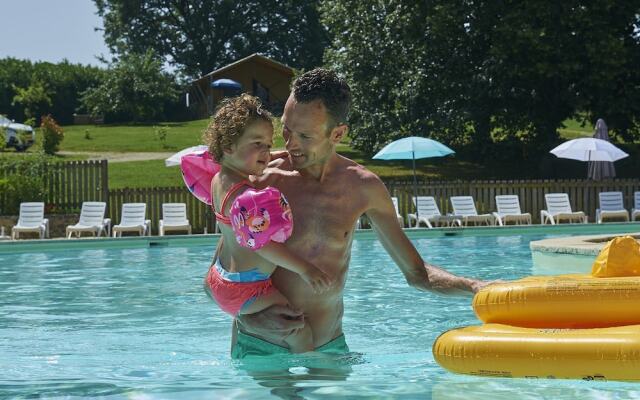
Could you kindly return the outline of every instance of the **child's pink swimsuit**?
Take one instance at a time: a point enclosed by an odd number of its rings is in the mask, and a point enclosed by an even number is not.
[[[236,198],[231,207],[229,218],[214,210],[216,218],[220,223],[232,226],[237,240],[241,246],[255,250],[259,249],[272,240],[283,243],[291,234],[293,227],[290,208],[282,194],[275,188],[269,187],[263,190],[248,189]],[[234,316],[238,314],[258,297],[270,294],[275,289],[270,276],[261,272],[257,267],[252,270],[232,273],[226,271],[218,258],[209,270],[206,279],[214,298],[222,310]],[[227,193],[221,204],[221,211],[224,210],[229,198],[242,187],[251,186],[249,182],[244,181],[233,185]]]

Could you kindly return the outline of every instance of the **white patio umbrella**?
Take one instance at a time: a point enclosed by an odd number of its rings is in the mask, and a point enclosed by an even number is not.
[[[609,142],[601,139],[593,138],[578,138],[566,142],[549,151],[560,158],[564,158],[587,162],[592,161],[602,161],[613,162],[629,156],[623,151]]]
[[[180,165],[180,161],[183,156],[189,154],[201,153],[207,151],[208,147],[205,145],[197,145],[199,146],[194,146],[184,149],[179,152],[174,154],[165,160],[165,165],[167,167]]]
[[[604,161],[613,162],[629,156],[623,151],[609,142],[601,139],[593,138],[578,138],[566,142],[549,151],[560,158],[574,159],[580,161]]]
[[[416,175],[415,160],[424,158],[441,157],[455,153],[452,149],[437,141],[426,138],[413,136],[394,141],[388,144],[372,157],[373,159],[388,160],[406,160],[411,159],[413,167],[413,175],[414,197],[417,197],[417,180]],[[419,212],[416,208],[416,215],[419,219]]]

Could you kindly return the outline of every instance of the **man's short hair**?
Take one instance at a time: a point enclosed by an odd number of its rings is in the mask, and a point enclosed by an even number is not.
[[[346,123],[349,111],[351,96],[349,85],[333,71],[321,68],[317,68],[300,75],[293,83],[293,94],[296,102],[307,103],[320,99],[326,108],[330,118],[335,125]]]

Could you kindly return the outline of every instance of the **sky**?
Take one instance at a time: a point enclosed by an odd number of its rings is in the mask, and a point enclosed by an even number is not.
[[[103,65],[94,57],[101,54],[108,57],[110,53],[103,39],[101,31],[93,31],[97,27],[102,27],[102,19],[96,14],[97,8],[92,0],[0,0],[0,13],[3,17],[0,21],[0,58],[11,57],[36,61],[60,62],[65,58],[73,63],[90,64],[96,66]]]

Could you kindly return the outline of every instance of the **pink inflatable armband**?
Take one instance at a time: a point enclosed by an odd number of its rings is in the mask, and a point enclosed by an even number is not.
[[[211,182],[213,178],[221,169],[220,165],[212,157],[207,150],[203,152],[196,152],[181,156],[180,163],[183,179],[186,185],[192,194],[201,201],[211,206],[212,199],[211,190]]]
[[[241,246],[256,250],[261,248],[271,240],[282,243],[290,237],[293,229],[293,224],[291,212],[289,205],[278,189],[272,187],[268,187],[263,190],[248,189],[236,198],[230,210],[231,223],[238,242]]]

